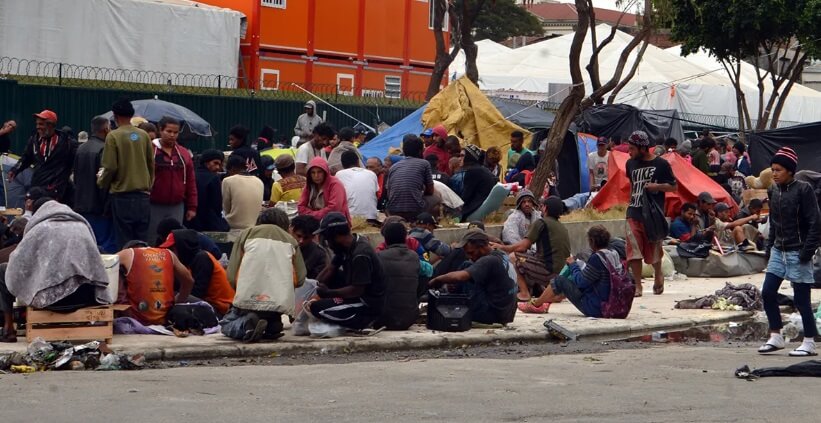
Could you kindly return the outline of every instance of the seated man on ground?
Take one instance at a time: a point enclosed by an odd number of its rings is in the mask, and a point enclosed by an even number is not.
[[[559,197],[549,197],[543,201],[542,218],[532,224],[528,236],[515,244],[510,245],[494,244],[493,247],[511,254],[510,259],[516,270],[519,289],[518,301],[528,301],[533,297],[538,297],[547,287],[552,279],[562,270],[566,259],[570,254],[570,242],[567,228],[559,221],[564,205]],[[535,254],[528,252],[535,243],[537,249]]]
[[[427,253],[433,253],[436,257],[429,257],[429,261],[433,263],[448,255],[451,251],[451,247],[447,244],[436,238],[433,231],[438,227],[438,223],[433,215],[424,211],[418,215],[413,227],[409,232],[409,236],[417,240]]]
[[[733,221],[730,212],[730,207],[727,203],[720,202],[715,205],[716,219],[714,223],[719,243],[723,246],[737,246],[740,251],[750,251],[756,249],[755,240],[750,240],[747,238],[744,226],[759,220],[759,215],[755,214],[738,220]]]
[[[241,155],[233,154],[228,158],[226,168],[228,175],[222,182],[222,199],[225,218],[232,230],[242,230],[253,226],[262,208],[264,189],[263,183],[258,177],[248,174],[248,163],[252,163],[252,160],[247,161]]]
[[[377,253],[385,278],[385,302],[382,314],[375,324],[376,328],[385,327],[389,330],[405,330],[415,323],[419,314],[418,301],[420,288],[421,270],[420,261],[416,253],[410,250],[405,243],[408,234],[406,227],[402,223],[394,221],[382,227],[382,233],[388,247],[384,250]]]
[[[696,214],[697,206],[693,203],[684,203],[681,210],[681,214],[670,224],[670,236],[682,242],[700,243],[703,242],[711,242],[713,235],[713,231],[700,229]]]
[[[170,308],[176,303],[187,303],[193,286],[193,279],[190,273],[173,252],[160,248],[152,248],[142,241],[131,241],[125,245],[123,250],[118,253],[121,269],[121,273],[118,303],[131,305],[125,314],[144,325],[166,325],[166,316]],[[178,284],[179,290],[175,296],[175,288]]]
[[[516,284],[509,275],[507,267],[509,266],[503,253],[492,248],[487,234],[479,230],[474,229],[467,232],[457,246],[464,249],[465,254],[473,263],[465,269],[447,273],[430,280],[429,287],[438,288],[444,285],[452,285],[464,283],[467,292],[471,293],[470,308],[473,321],[485,324],[506,324],[513,321],[516,308]]]
[[[264,339],[276,339],[284,335],[283,331],[282,314],[294,316],[295,300],[294,288],[304,285],[306,274],[305,265],[298,244],[288,232],[289,222],[287,213],[274,207],[262,211],[257,221],[257,225],[243,231],[235,243],[231,256],[228,272],[229,280],[236,290],[232,308],[220,323],[222,332],[225,336],[247,342],[254,342]]]
[[[314,233],[319,229],[319,222],[316,218],[306,215],[299,215],[290,221],[290,233],[298,243],[306,268],[306,275],[307,279],[316,279],[321,271],[325,269],[330,259],[328,251],[322,246],[316,242]]]
[[[202,248],[196,231],[185,229],[171,231],[164,243],[158,247],[170,249],[177,255],[180,262],[190,271],[193,278],[192,296],[205,301],[211,305],[219,316],[226,314],[236,293],[228,281],[226,272],[217,259],[210,253]]]
[[[713,225],[715,218],[715,213],[714,208],[716,201],[709,192],[702,192],[698,195],[697,204],[698,208],[696,212],[696,218],[699,229],[706,229]]]
[[[319,276],[317,294],[319,298],[310,301],[308,307],[311,315],[318,319],[350,329],[359,330],[367,328],[382,314],[385,294],[384,273],[377,255],[367,240],[359,235],[351,232],[350,224],[343,213],[331,212],[321,221],[318,232],[329,246],[334,254],[332,261]]]
[[[374,221],[378,213],[377,206],[379,186],[376,174],[360,166],[360,156],[354,151],[346,151],[341,154],[341,160],[342,170],[337,171],[335,176],[342,184],[345,190],[347,197],[347,202],[351,216],[359,216],[367,220]]]
[[[294,157],[289,154],[281,154],[275,161],[275,166],[282,179],[273,183],[269,200],[269,206],[275,206],[277,202],[282,201],[286,202],[291,201],[299,201],[303,190],[306,184],[306,177],[295,173],[295,166]]]
[[[764,202],[760,199],[755,198],[750,200],[749,204],[740,210],[733,220],[739,220],[754,215],[758,215],[760,219],[748,223],[743,226],[745,234],[745,238],[749,240],[755,244],[757,249],[763,250],[764,244],[764,237],[759,228],[759,224],[763,224],[767,221],[767,217],[762,217],[763,206]]]
[[[107,292],[108,278],[91,228],[87,221],[68,207],[44,196],[35,202],[32,208],[34,213],[26,228],[24,237],[10,256],[5,275],[6,290],[23,304],[36,308],[65,309],[76,309],[97,304],[110,304],[114,301]]]
[[[516,207],[506,220],[503,227],[502,234],[502,241],[507,244],[515,244],[526,238],[532,224],[542,218],[541,212],[537,210],[535,206],[536,202],[534,195],[527,189],[523,189],[518,194],[516,200]],[[536,250],[531,246],[531,251]]]
[[[307,168],[307,184],[303,190],[297,206],[299,214],[310,215],[320,220],[330,212],[340,212],[350,221],[349,207],[347,199],[347,194],[341,181],[336,177],[331,175],[326,160],[320,157],[313,158]]]
[[[593,253],[582,268],[573,256],[567,258],[566,262],[571,272],[571,278],[566,278],[560,275],[555,278],[539,298],[531,300],[529,304],[519,308],[525,313],[543,313],[547,311],[551,303],[559,302],[566,298],[580,311],[586,316],[600,318],[602,315],[601,304],[609,299],[611,285],[610,274],[605,261],[618,271],[623,268],[618,252],[608,248],[610,241],[610,234],[603,226],[597,225],[590,228],[587,233],[589,245]]]
[[[406,246],[412,251],[416,252],[420,260],[427,262],[426,251],[425,249],[417,239],[409,235],[406,238]],[[388,224],[396,222],[400,223],[408,229],[408,224],[406,220],[400,216],[388,216],[382,223],[383,227]],[[379,252],[384,250],[388,247],[387,243],[384,241],[377,245],[375,251]]]
[[[464,172],[463,189],[460,195],[464,203],[462,210],[462,221],[468,221],[470,216],[480,208],[488,198],[495,185],[499,182],[497,177],[492,174],[488,168],[483,165],[484,152],[477,146],[471,144],[466,146],[463,150],[463,154]]]
[[[158,223],[157,228],[157,239],[154,245],[159,246],[164,243],[172,232],[176,230],[188,229],[177,220],[173,218],[165,218]],[[222,251],[219,248],[214,240],[202,233],[195,231],[199,246],[204,250],[210,253],[219,260],[223,255]]]

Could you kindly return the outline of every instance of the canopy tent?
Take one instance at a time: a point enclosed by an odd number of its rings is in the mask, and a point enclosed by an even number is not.
[[[406,134],[419,134],[426,128],[430,128],[441,123],[447,128],[449,133],[458,136],[466,144],[474,144],[486,149],[495,145],[505,151],[508,147],[510,133],[516,130],[522,131],[525,135],[525,143],[529,142],[532,133],[509,121],[495,108],[493,104],[471,81],[464,77],[451,83],[430,100],[428,104],[422,107],[360,148],[361,154],[366,157],[385,157],[391,147],[400,147],[402,139]],[[506,166],[507,155],[503,153],[503,166]]]
[[[747,133],[746,136],[749,143],[749,153],[754,174],[757,174],[769,166],[772,158],[779,148],[786,146],[793,148],[799,157],[798,166],[799,170],[821,171],[821,145],[818,141],[818,137],[821,132],[821,121],[812,123],[765,131]]]
[[[490,56],[502,53],[506,53],[512,51],[513,49],[488,39],[485,39],[475,42],[479,53],[486,56]],[[449,74],[452,75],[454,80],[458,78],[454,76],[454,72],[461,71],[464,73],[466,58],[464,50],[460,50],[449,67]]]
[[[515,100],[504,99],[496,97],[490,98],[493,104],[506,119],[527,129],[542,129],[551,127],[556,115],[549,111],[541,109],[538,105],[530,106],[523,105]]]
[[[641,130],[647,133],[651,140],[664,140],[671,137],[680,140],[684,140],[685,136],[676,110],[659,110],[651,111],[638,109],[628,105],[621,104],[617,105],[604,105],[593,107],[584,111],[582,115],[583,119],[581,130],[602,137],[619,137],[628,135],[637,130]]]
[[[670,163],[674,175],[677,182],[676,191],[672,193],[667,193],[665,199],[665,215],[671,218],[675,218],[680,214],[681,206],[686,202],[696,202],[699,192],[709,192],[717,202],[724,202],[731,206],[731,214],[735,215],[740,209],[732,198],[720,185],[675,153],[667,153],[662,157]],[[617,205],[628,205],[631,194],[630,183],[626,173],[626,163],[629,158],[627,153],[613,151],[610,155],[608,167],[608,181],[591,202],[590,206],[600,211],[605,211]]]
[[[681,57],[649,44],[635,76],[616,97],[615,102],[627,104],[646,110],[663,110],[672,109],[682,113],[725,116],[737,116],[736,98],[734,88],[725,74],[717,69],[708,70]],[[572,82],[569,73],[569,52],[574,34],[569,34],[506,52],[485,53],[480,50],[477,62],[480,78],[479,85],[482,90],[497,95],[559,102],[563,99]],[[821,97],[802,97],[810,100],[797,100],[790,97],[781,118],[785,121],[808,122],[821,120]],[[613,41],[599,53],[600,74],[605,78],[613,74],[623,48],[632,40],[632,36],[621,31],[616,31]],[[599,40],[604,39],[611,32],[611,26],[601,23],[595,29]],[[592,54],[590,43],[586,40],[582,47],[581,62],[586,64]],[[634,50],[629,57],[628,64],[632,62],[638,51]],[[590,82],[586,80],[586,92],[591,92]],[[455,71],[456,76],[464,74],[463,68]],[[792,106],[790,102],[798,102],[798,106]]]

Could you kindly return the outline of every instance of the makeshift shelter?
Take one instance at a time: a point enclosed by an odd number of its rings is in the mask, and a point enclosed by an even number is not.
[[[740,209],[732,198],[720,185],[675,153],[667,153],[662,157],[670,163],[674,175],[677,181],[677,188],[675,192],[666,194],[665,200],[665,215],[671,218],[675,218],[680,214],[681,206],[686,202],[695,202],[700,192],[709,192],[717,202],[726,202],[731,208],[731,214],[735,215]],[[590,206],[600,211],[605,211],[617,205],[628,205],[631,194],[631,187],[626,171],[626,163],[629,158],[627,153],[613,151],[610,155],[608,166],[608,181],[591,202]]]
[[[516,124],[529,130],[551,128],[556,115],[550,111],[544,110],[537,105],[525,105],[515,100],[493,97],[489,99],[497,109],[507,120]]]
[[[430,100],[428,104],[422,107],[361,147],[359,152],[365,157],[385,157],[391,147],[400,147],[402,139],[406,134],[419,134],[426,128],[430,128],[441,123],[448,129],[448,133],[458,136],[466,144],[475,144],[484,149],[495,146],[507,151],[510,133],[516,130],[522,131],[525,135],[525,144],[529,142],[531,135],[529,131],[509,121],[473,83],[464,77],[451,83]],[[503,154],[503,166],[505,166],[507,154]],[[521,106],[522,110],[527,106]]]
[[[751,132],[746,134],[749,145],[749,152],[753,173],[757,175],[762,170],[770,166],[771,160],[779,148],[786,146],[793,148],[799,157],[798,170],[809,170],[817,172],[821,171],[821,142],[817,141],[821,131],[821,121],[812,123],[758,132]]]

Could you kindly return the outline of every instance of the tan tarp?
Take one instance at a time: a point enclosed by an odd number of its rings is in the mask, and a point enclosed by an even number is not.
[[[528,131],[509,121],[501,114],[487,97],[465,76],[451,83],[430,100],[421,118],[425,128],[431,128],[440,123],[447,127],[449,135],[455,135],[461,139],[464,144],[474,144],[484,149],[494,146],[499,147],[502,152],[502,164],[504,170],[507,165],[507,156],[511,132],[518,130],[525,134],[525,146],[529,145],[532,134]]]

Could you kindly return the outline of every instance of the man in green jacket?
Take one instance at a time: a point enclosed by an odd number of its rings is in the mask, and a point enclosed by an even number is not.
[[[129,241],[134,240],[148,241],[148,231],[150,212],[149,194],[154,180],[154,153],[150,138],[146,132],[131,125],[130,120],[135,112],[130,100],[121,99],[112,104],[112,111],[118,128],[109,133],[106,137],[97,184],[101,189],[108,189],[115,230],[119,249]]]

